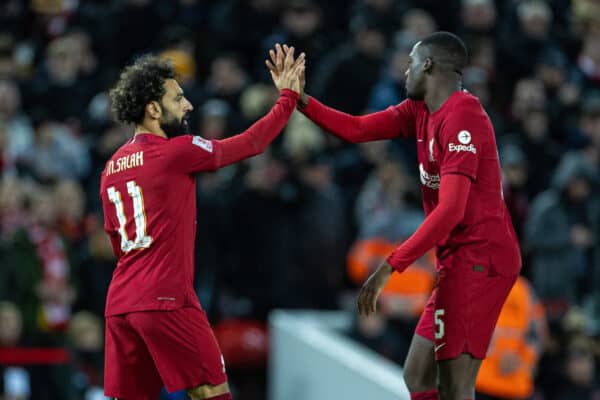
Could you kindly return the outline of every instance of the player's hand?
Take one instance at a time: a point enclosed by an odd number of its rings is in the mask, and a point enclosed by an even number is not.
[[[282,46],[276,43],[274,50],[270,50],[269,53],[271,60],[266,60],[265,62],[275,85],[279,90],[288,88],[297,92],[302,96],[305,82],[305,54],[301,53],[295,61],[294,56],[295,49],[286,45]]]
[[[367,316],[372,313],[375,313],[378,299],[382,291],[394,270],[387,262],[384,262],[367,280],[360,289],[358,296],[357,303],[359,315],[363,316]]]

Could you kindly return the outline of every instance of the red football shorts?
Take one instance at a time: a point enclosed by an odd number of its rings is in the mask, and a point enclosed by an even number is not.
[[[159,396],[163,384],[169,392],[192,388],[204,384],[218,385],[227,381],[224,363],[220,349],[208,322],[205,312],[196,308],[189,307],[168,311],[146,311],[106,317],[105,370],[105,396],[127,399],[156,400]]]
[[[517,279],[517,275],[507,277],[496,274],[490,274],[488,267],[473,265],[457,265],[449,269],[441,269],[438,273],[438,282],[431,295],[418,323],[416,330],[417,334],[435,343],[435,360],[443,360],[456,358],[463,353],[471,354],[474,358],[481,359],[485,358],[496,323],[503,305],[513,285]]]

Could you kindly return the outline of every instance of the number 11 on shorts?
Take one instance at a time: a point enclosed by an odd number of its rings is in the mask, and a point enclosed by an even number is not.
[[[435,339],[438,340],[443,338],[445,333],[445,329],[443,320],[441,318],[445,313],[445,309],[436,309],[434,313],[434,321],[436,328],[435,335]]]

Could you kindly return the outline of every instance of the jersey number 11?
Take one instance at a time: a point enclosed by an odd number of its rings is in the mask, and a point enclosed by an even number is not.
[[[127,190],[129,195],[133,201],[134,218],[136,230],[135,241],[129,240],[126,229],[127,219],[124,212],[124,207],[120,191],[116,190],[114,186],[107,189],[109,199],[115,206],[119,227],[118,231],[121,238],[121,250],[126,253],[132,250],[148,248],[151,244],[153,240],[151,236],[147,235],[146,230],[146,217],[144,207],[144,202],[141,188],[137,185],[135,181],[127,181]]]

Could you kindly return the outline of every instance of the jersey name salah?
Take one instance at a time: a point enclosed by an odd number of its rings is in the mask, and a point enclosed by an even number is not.
[[[138,134],[119,149],[107,163],[102,175],[100,193],[103,206],[105,231],[109,234],[118,261],[109,289],[105,312],[107,316],[137,311],[148,310],[174,309],[186,306],[200,307],[193,287],[194,265],[194,243],[196,224],[196,192],[193,172],[213,169],[220,155],[219,143],[194,136],[182,136],[171,139],[166,139],[150,134]]]

